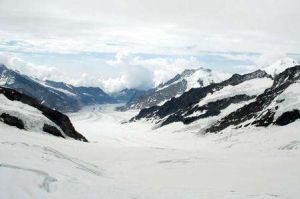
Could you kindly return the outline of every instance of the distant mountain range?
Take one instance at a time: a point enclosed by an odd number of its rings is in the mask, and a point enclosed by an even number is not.
[[[16,71],[12,70],[8,68],[4,65],[0,63],[0,86],[14,89],[18,91],[34,98],[41,103],[52,109],[56,109],[63,112],[72,112],[80,110],[83,106],[91,105],[109,103],[115,103],[126,102],[134,96],[139,91],[135,89],[126,89],[112,95],[107,94],[103,90],[98,87],[86,87],[80,86],[78,87],[67,84],[63,82],[57,82],[48,80],[44,81],[39,80],[22,74]]]
[[[124,106],[117,109],[123,111],[131,109],[141,109],[159,105],[174,97],[179,96],[192,88],[197,88],[206,86],[212,83],[216,83],[226,79],[229,75],[213,71],[209,69],[201,68],[196,69],[189,69],[185,70],[180,74],[178,74],[167,82],[163,83],[156,87],[147,91],[140,92],[133,96],[133,98]]]
[[[134,89],[127,89],[128,88],[121,90],[121,91],[110,94],[110,96],[112,96],[117,102],[124,103],[131,101],[135,96],[141,94],[139,93],[143,93],[143,91],[136,89],[132,88]]]
[[[253,126],[286,125],[300,118],[300,65],[290,58],[284,58],[271,65],[247,74],[235,74],[229,77],[225,74],[215,72],[202,68],[184,71],[168,81],[148,91],[142,91],[135,89],[125,89],[119,92],[109,95],[99,88],[95,87],[77,87],[61,82],[57,82],[48,80],[44,81],[38,80],[9,69],[5,65],[0,65],[0,99],[1,103],[0,112],[0,121],[18,128],[34,131],[41,131],[64,138],[70,137],[78,140],[87,141],[84,137],[75,130],[67,116],[59,112],[79,111],[84,106],[97,104],[129,102],[118,110],[141,109],[139,113],[129,121],[146,120],[154,123],[157,128],[177,122],[183,123],[190,130],[202,133],[216,133],[228,128],[246,128]]]
[[[217,132],[229,127],[239,128],[253,125],[256,126],[267,126],[272,124],[279,125],[285,125],[300,118],[300,67],[293,59],[285,58],[270,66],[254,72],[242,75],[236,74],[225,80],[218,83],[211,83],[208,85],[192,89],[177,97],[172,98],[163,104],[149,107],[140,111],[138,115],[130,120],[133,121],[144,119],[152,121],[159,127],[176,122],[180,122],[184,124],[188,124],[196,129],[201,129],[202,133],[211,132]]]
[[[180,74],[178,74],[171,79],[164,83],[162,83],[158,86],[154,88],[149,90],[136,93],[127,103],[126,105],[116,108],[121,111],[125,111],[130,109],[134,109],[138,110],[154,106],[161,105],[172,98],[177,97],[188,91],[193,88],[199,88],[207,86],[213,83],[218,83],[230,77],[230,75],[218,72],[203,68],[196,69],[189,69],[185,70]],[[272,76],[274,76],[282,72],[286,69],[290,67],[294,66],[298,63],[296,61],[290,58],[286,57],[277,61],[273,64],[262,69]]]

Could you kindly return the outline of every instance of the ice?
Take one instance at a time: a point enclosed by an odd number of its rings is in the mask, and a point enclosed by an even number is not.
[[[258,95],[262,93],[268,88],[272,86],[273,82],[273,80],[269,78],[257,78],[259,79],[254,79],[247,81],[244,82],[234,86],[229,85],[222,89],[211,94],[209,94],[203,99],[199,102],[198,106],[201,106],[206,104],[210,102],[216,101],[220,99],[228,98],[237,95],[245,94],[249,96]]]
[[[200,198],[221,199],[275,199],[282,198],[298,199],[300,195],[300,160],[300,136],[299,132],[300,122],[298,121],[283,127],[272,126],[267,128],[245,128],[236,130],[228,128],[221,134],[212,134],[204,135],[194,133],[188,129],[183,130],[184,124],[176,123],[153,130],[153,124],[147,122],[123,123],[136,114],[136,111],[118,112],[114,111],[115,105],[105,105],[89,107],[77,113],[69,114],[76,129],[89,139],[91,143],[86,143],[62,139],[38,133],[23,131],[0,123],[0,198],[110,198],[121,199],[125,198],[150,199],[196,199]],[[238,107],[229,107],[224,113]]]
[[[277,104],[278,108],[274,117],[276,119],[280,116],[285,112],[294,110],[295,109],[300,109],[300,83],[299,81],[291,85],[273,101],[276,103],[271,104],[272,108],[274,108]]]

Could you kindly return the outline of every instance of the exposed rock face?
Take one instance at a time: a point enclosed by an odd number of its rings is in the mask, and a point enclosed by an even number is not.
[[[7,98],[12,101],[18,101],[22,103],[26,104],[37,109],[47,118],[59,127],[63,132],[66,136],[82,141],[87,142],[87,139],[75,130],[70,120],[67,116],[56,110],[51,109],[41,104],[36,100],[26,95],[12,89],[1,87],[0,88],[0,94],[2,94]],[[50,126],[44,125],[44,130],[49,133],[54,134],[61,137],[66,137],[61,134],[62,133],[58,133],[59,129],[56,130]]]
[[[280,116],[279,116],[275,122],[276,125],[283,126],[293,122],[297,120],[298,119],[300,119],[300,111],[295,109],[296,110],[288,111],[284,113]]]
[[[208,95],[220,90],[227,86],[234,86],[249,80],[259,78],[272,78],[266,72],[259,70],[252,73],[241,75],[236,74],[227,80],[219,83],[214,83],[202,88],[195,88],[188,91],[183,94],[177,98],[173,98],[161,106],[156,106],[141,110],[139,114],[131,120],[137,120],[143,118],[150,118],[165,119],[165,121],[162,125],[168,124],[175,121],[181,121],[185,123],[189,123],[197,119],[215,114],[223,108],[226,108],[229,104],[251,99],[254,97],[244,95],[222,100],[217,102],[208,104],[200,107],[197,105],[200,101],[202,99]],[[204,115],[195,117],[187,118],[190,115],[199,110],[207,111]],[[219,110],[213,110],[217,108]]]
[[[2,113],[0,116],[1,120],[5,123],[11,126],[14,126],[20,129],[24,129],[24,124],[22,120],[14,116],[12,116],[6,113]]]
[[[132,98],[125,106],[118,108],[122,111],[130,109],[141,109],[159,105],[172,98],[180,95],[192,88],[196,88],[206,86],[210,84],[222,81],[226,75],[214,72],[209,69],[200,68],[198,69],[189,69],[184,71],[180,74],[178,74],[173,78],[166,82],[161,84],[155,88],[150,90],[139,93]]]
[[[240,124],[245,123],[248,121],[250,122],[244,125],[267,126],[273,123],[280,125],[285,125],[296,120],[298,117],[299,110],[293,110],[292,112],[286,111],[288,112],[282,114],[275,122],[274,117],[278,106],[268,108],[272,102],[279,105],[284,101],[274,101],[274,99],[282,93],[292,84],[296,83],[300,78],[300,67],[299,65],[287,69],[275,77],[274,82],[271,88],[267,89],[264,93],[258,96],[255,101],[247,105],[228,115],[209,128],[206,132],[217,132],[222,130],[226,128],[231,125],[235,125],[236,126]]]
[[[119,107],[118,110],[123,111],[125,111],[131,109],[141,109],[143,108],[155,106],[164,101],[170,99],[178,94],[182,94],[185,91],[186,81],[184,80],[177,83],[171,85],[167,88],[161,90],[153,89],[139,93],[133,97],[131,101],[124,106],[123,107]]]
[[[156,122],[161,126],[176,122],[181,122],[185,124],[189,124],[195,121],[211,117],[217,118],[217,120],[210,120],[212,123],[205,127],[205,132],[210,133],[218,132],[230,126],[237,128],[245,127],[250,125],[267,127],[272,124],[279,125],[286,125],[300,118],[300,66],[295,66],[287,69],[273,78],[265,72],[260,70],[248,74],[242,75],[236,74],[227,80],[201,88],[192,89],[177,98],[173,98],[161,106],[154,106],[140,111],[138,115],[131,119],[132,122],[143,118]],[[247,87],[250,81],[252,81],[251,87],[259,87],[260,85],[252,84],[256,82],[261,78],[266,78],[271,82],[261,92],[254,95],[249,95],[252,88]],[[244,94],[232,92],[228,98],[227,93],[236,86],[243,85],[247,85],[239,88],[244,89]],[[230,106],[234,106],[236,104],[238,105],[236,109],[231,108],[225,111],[226,115],[220,113]],[[227,95],[221,95],[225,93]]]
[[[230,104],[235,104],[255,98],[255,96],[239,95],[237,95],[232,97],[218,100],[213,102],[210,102],[200,107],[196,106],[192,108],[185,112],[181,111],[175,113],[177,114],[173,114],[164,121],[162,122],[161,126],[162,126],[175,122],[182,122],[185,124],[189,124],[193,122],[202,118],[205,118],[219,115],[223,109],[227,108]],[[193,115],[194,112],[202,112],[202,114],[194,116]]]
[[[89,105],[108,103],[116,102],[115,100],[99,88],[95,87],[77,87],[60,82],[50,81],[49,80],[43,81],[37,80],[21,74],[15,71],[11,70],[4,66],[5,65],[0,64],[0,86],[11,88],[34,98],[39,102],[49,107],[50,108],[59,110],[63,112],[68,112],[77,111],[84,106]]]
[[[64,137],[61,133],[56,127],[46,124],[44,124],[43,129],[43,131],[53,135],[56,136],[64,138]]]

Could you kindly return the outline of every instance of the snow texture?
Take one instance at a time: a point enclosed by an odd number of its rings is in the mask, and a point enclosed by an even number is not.
[[[121,112],[114,112],[115,105],[104,105],[102,106],[89,107],[80,112],[71,114],[71,119],[77,129],[92,142],[86,143],[66,140],[33,132],[28,132],[0,123],[0,198],[74,198],[95,198],[124,199],[128,198],[145,199],[196,199],[200,198],[221,199],[298,199],[300,195],[300,163],[299,159],[300,151],[299,120],[284,127],[273,126],[266,128],[247,128],[235,130],[228,128],[221,134],[211,134],[205,135],[199,134],[179,123],[172,124],[153,130],[152,124],[141,121],[133,123],[122,123],[137,113],[133,111]]]

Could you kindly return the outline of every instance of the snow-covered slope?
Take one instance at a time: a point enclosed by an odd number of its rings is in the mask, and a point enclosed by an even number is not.
[[[43,132],[43,128],[45,124],[50,125],[58,129],[61,134],[63,134],[63,132],[59,127],[46,117],[43,115],[41,111],[33,107],[18,101],[14,101],[10,100],[2,94],[0,94],[0,114],[7,114],[9,115],[20,119],[24,125],[24,129],[31,131],[39,132]]]
[[[297,61],[292,59],[293,58],[286,57],[277,61],[269,66],[263,68],[261,69],[266,71],[266,72],[274,77],[288,68],[292,67],[296,65],[297,65]]]
[[[160,84],[156,89],[157,91],[162,90],[172,85],[176,84],[180,82],[186,82],[186,88],[184,89],[184,93],[192,88],[203,87],[208,85],[212,83],[217,83],[227,78],[228,76],[227,74],[216,72],[209,69],[201,68],[197,68],[199,69],[187,69],[185,70],[180,74],[176,76],[172,79],[168,81],[165,83]]]
[[[184,71],[180,74],[178,74],[167,82],[161,84],[155,88],[144,92],[139,93],[139,94],[134,96],[127,104],[119,109],[120,110],[137,109],[141,109],[153,106],[162,104],[171,98],[179,96],[183,93],[193,88],[203,87],[213,83],[216,83],[222,81],[228,77],[228,75],[223,73],[216,72],[209,69],[201,68],[196,69],[189,69]]]
[[[106,106],[87,108],[77,113],[71,113],[71,119],[77,129],[83,132],[91,143],[76,142],[24,131],[0,123],[0,198],[21,199],[41,198],[62,199],[70,198],[75,199],[87,198],[92,199],[106,198],[111,199],[197,199],[201,198],[218,199],[298,199],[300,195],[299,185],[300,181],[299,161],[300,147],[299,121],[285,126],[256,127],[252,129],[234,129],[222,134],[210,134],[198,136],[188,130],[180,133],[175,130],[185,126],[177,122],[152,131],[150,123],[141,122],[121,124],[121,122],[133,116],[136,112],[113,112],[114,107]]]
[[[0,121],[11,126],[29,131],[37,132],[45,134],[51,134],[60,137],[67,138],[71,138],[83,141],[87,141],[84,137],[75,130],[72,124],[67,116],[57,111],[50,109],[43,105],[42,105],[34,99],[30,97],[16,91],[8,88],[0,87]]]
[[[259,70],[255,72],[243,75],[234,75],[229,79],[219,83],[214,84],[201,88],[193,89],[176,98],[171,99],[161,106],[155,106],[141,110],[139,114],[130,120],[133,121],[146,119],[155,123],[158,127],[176,122],[180,122],[192,125],[186,128],[199,128],[203,133],[210,132],[218,132],[230,126],[238,128],[245,127],[250,125],[261,126],[267,126],[272,124],[281,125],[286,125],[300,118],[300,113],[299,92],[296,90],[299,89],[300,73],[300,66],[293,66],[276,75],[274,79],[265,72]]]
[[[259,70],[252,73],[241,75],[235,74],[230,78],[219,83],[211,84],[205,87],[192,89],[180,96],[176,98],[171,99],[161,106],[156,106],[146,109],[141,110],[139,114],[131,121],[146,118],[153,120],[163,126],[171,123],[180,121],[186,124],[188,124],[197,120],[205,118],[219,115],[222,110],[233,104],[242,104],[253,99],[259,94],[272,85],[273,80],[266,72]]]
[[[72,139],[59,139],[53,136],[44,135],[42,125],[47,124],[57,129],[64,136],[72,137],[76,131],[67,116],[50,109],[19,93],[7,88],[0,88],[0,114],[3,122],[0,122],[0,198],[21,199],[39,198],[74,199],[88,198],[95,199],[101,198],[116,199],[197,199],[201,198],[218,199],[300,199],[300,159],[300,130],[299,110],[300,66],[294,66],[273,77],[260,70],[248,74],[240,75],[236,74],[224,81],[199,88],[194,88],[160,106],[156,106],[141,111],[135,122],[125,122],[139,113],[133,110],[122,112],[114,112],[115,106],[109,105],[86,107],[79,112],[69,114],[73,124],[90,142],[78,142]],[[153,128],[153,123],[147,122],[145,118],[157,122],[167,124],[158,128]],[[217,132],[221,129],[222,133],[203,133],[208,132]],[[11,78],[8,82],[14,82]]]
[[[208,93],[208,95],[199,102],[198,106],[201,106],[207,104],[207,103],[223,99],[232,97],[238,95],[242,95],[244,94],[248,96],[256,96],[264,92],[265,89],[270,87],[271,86],[273,81],[268,77],[264,77],[266,78],[257,78],[246,81],[236,85],[229,85],[219,90],[212,93]]]
[[[300,118],[300,98],[298,88],[299,90],[300,72],[300,65],[298,65],[287,69],[281,73],[276,76],[273,83],[271,87],[266,90],[260,95],[252,102],[229,114],[217,122],[207,129],[207,132],[216,132],[224,129],[230,126],[238,126],[238,128],[246,127],[251,125],[260,126],[268,126],[272,124],[281,125],[286,125],[295,121]]]

